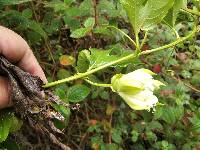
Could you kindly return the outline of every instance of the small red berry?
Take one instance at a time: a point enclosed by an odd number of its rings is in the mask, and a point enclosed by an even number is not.
[[[157,64],[153,66],[152,71],[155,73],[160,73],[162,70],[160,64]]]

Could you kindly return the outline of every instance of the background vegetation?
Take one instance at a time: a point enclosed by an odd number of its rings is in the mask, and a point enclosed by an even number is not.
[[[168,49],[144,56],[96,73],[90,76],[90,80],[100,83],[110,83],[110,78],[117,73],[127,73],[140,68],[148,68],[158,74],[157,78],[167,85],[155,94],[159,97],[159,101],[165,105],[157,106],[155,111],[135,111],[130,109],[118,95],[114,93],[109,89],[92,85],[81,79],[51,88],[61,99],[72,106],[71,108],[57,108],[66,116],[66,121],[65,125],[58,125],[66,134],[67,138],[62,141],[73,149],[87,149],[102,150],[107,149],[114,150],[129,149],[134,150],[153,149],[174,150],[178,149],[187,150],[200,150],[200,106],[200,37],[198,32],[196,35],[181,43]],[[91,56],[93,61],[97,61],[96,65],[104,64],[131,53],[135,47],[129,42],[125,36],[116,30],[106,28],[105,25],[117,27],[126,33],[133,39],[135,38],[131,24],[122,6],[118,0],[51,0],[47,1],[39,0],[32,1],[28,0],[0,0],[0,24],[10,28],[15,31],[27,40],[48,78],[49,82],[68,77],[78,72],[85,72],[88,68],[88,61],[85,54],[82,50],[90,49]],[[179,13],[176,22],[172,22],[174,28],[180,36],[187,36],[199,21],[199,0],[188,0],[186,7],[193,11],[188,13],[183,8]],[[159,47],[174,41],[177,38],[173,30],[162,22],[148,32],[146,41],[142,47],[142,51]],[[12,126],[19,122],[15,117],[11,109],[6,110],[1,111],[0,128],[0,142],[2,142],[0,147],[10,149],[20,149],[18,144],[12,138],[13,131]],[[37,148],[39,141],[29,141],[32,145],[25,145],[34,148]],[[139,37],[142,40],[145,36],[145,32],[140,32]],[[48,143],[43,143],[45,147],[48,147]],[[11,136],[8,136],[9,131]]]

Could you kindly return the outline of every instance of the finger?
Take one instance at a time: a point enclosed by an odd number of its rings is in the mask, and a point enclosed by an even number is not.
[[[24,55],[21,59],[19,63],[18,64],[19,67],[32,74],[33,75],[38,76],[42,79],[44,83],[47,83],[47,80],[43,71],[39,64],[34,56],[32,51],[31,50],[27,50]]]
[[[19,62],[19,68],[20,66],[23,70],[28,72],[34,75],[38,76],[45,82],[47,82],[47,80],[44,73],[42,69],[38,63],[30,48],[24,39],[20,36],[14,32],[8,29],[1,26],[0,27],[0,54],[2,54],[8,59],[12,62]]]
[[[23,38],[11,30],[8,29],[1,26],[0,27],[0,53],[4,53],[2,54],[6,56],[6,58],[13,62],[17,62],[18,61],[22,58],[25,53],[26,50],[30,48]]]
[[[0,76],[0,109],[3,108],[8,107],[11,103],[10,96],[9,98],[10,92],[8,82],[9,81],[5,78]]]

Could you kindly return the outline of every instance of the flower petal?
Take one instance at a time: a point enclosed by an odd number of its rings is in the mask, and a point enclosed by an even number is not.
[[[151,91],[146,90],[142,91],[138,93],[133,95],[129,95],[122,92],[119,93],[119,94],[132,109],[139,110],[149,109],[155,106],[158,101],[158,99],[155,95],[154,96],[152,91]]]
[[[152,79],[153,78],[151,74],[147,72],[150,72],[150,70],[144,69],[139,69],[137,70],[122,76],[121,79],[122,81],[129,80],[135,80],[142,81],[146,79]]]

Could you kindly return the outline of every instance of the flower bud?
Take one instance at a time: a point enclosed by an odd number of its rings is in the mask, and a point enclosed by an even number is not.
[[[112,89],[113,91],[118,93],[132,109],[139,110],[149,109],[156,105],[156,104],[158,101],[157,97],[154,94],[153,96],[153,92],[156,88],[157,90],[161,85],[165,85],[161,82],[153,79],[152,75],[156,75],[153,72],[147,69],[139,69],[125,75],[121,74],[116,74],[116,75],[112,77],[111,81]]]

